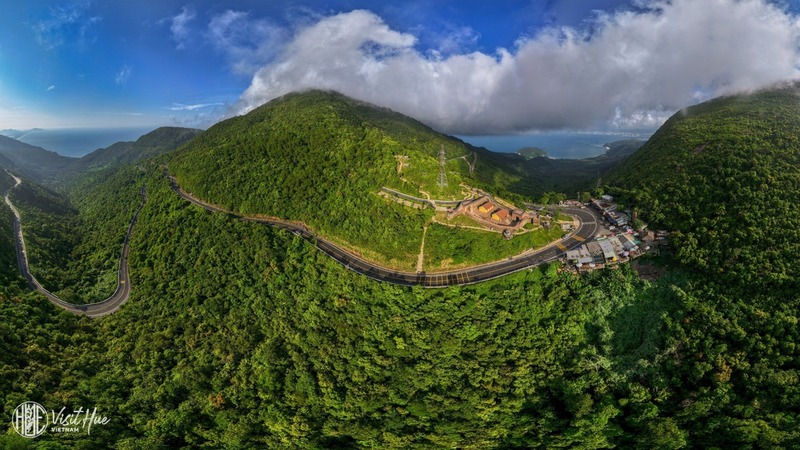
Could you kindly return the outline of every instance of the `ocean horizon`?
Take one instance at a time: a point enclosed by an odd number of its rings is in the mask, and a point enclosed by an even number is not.
[[[514,135],[455,136],[473,146],[484,147],[494,152],[515,153],[521,148],[534,147],[544,150],[553,159],[583,159],[601,155],[606,152],[605,144],[617,141],[631,139],[648,140],[654,131],[637,130],[621,132],[568,132],[564,131],[535,133]],[[130,127],[128,128],[73,128],[33,129],[18,137],[20,141],[52,151],[64,156],[79,158],[94,151],[122,141],[134,141],[157,127]]]
[[[79,158],[98,149],[105,148],[115,143],[123,141],[135,141],[141,136],[155,129],[157,127],[132,127],[128,128],[72,128],[34,129],[18,137],[19,141],[55,152],[63,156]]]

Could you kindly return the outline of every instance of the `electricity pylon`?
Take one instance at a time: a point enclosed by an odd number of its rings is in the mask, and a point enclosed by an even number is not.
[[[439,154],[439,171],[437,179],[437,184],[440,188],[444,188],[448,186],[447,178],[445,169],[446,157],[445,149],[442,144]]]

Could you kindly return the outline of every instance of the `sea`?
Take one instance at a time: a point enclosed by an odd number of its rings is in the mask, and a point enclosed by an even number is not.
[[[620,131],[572,132],[561,131],[557,132],[544,132],[524,134],[488,136],[456,136],[462,140],[478,147],[484,147],[492,151],[499,152],[516,153],[519,149],[527,147],[535,147],[546,151],[550,158],[559,159],[580,159],[589,158],[601,155],[606,151],[605,144],[617,141],[633,139],[646,140],[650,138],[655,131],[652,130]]]
[[[30,130],[21,135],[17,139],[28,144],[41,147],[68,157],[81,157],[98,149],[107,147],[117,142],[124,141],[135,141],[141,136],[155,129],[155,126],[145,128],[74,128],[52,129],[38,129]]]

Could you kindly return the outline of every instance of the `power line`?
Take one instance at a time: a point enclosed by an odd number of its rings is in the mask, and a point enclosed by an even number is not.
[[[448,186],[448,183],[445,169],[446,157],[444,146],[442,145],[440,149],[439,156],[439,171],[437,179],[437,184],[440,188],[444,188]]]

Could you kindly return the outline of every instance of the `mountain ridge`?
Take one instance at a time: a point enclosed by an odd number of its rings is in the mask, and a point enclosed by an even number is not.
[[[748,285],[780,289],[793,287],[800,273],[790,262],[794,253],[800,251],[800,220],[790,212],[800,186],[800,117],[795,109],[800,99],[800,82],[766,88],[752,93],[721,97],[679,111],[666,122],[642,149],[616,168],[607,181],[635,203],[644,217],[656,225],[676,231],[675,240],[679,258],[699,269],[741,281]],[[750,268],[760,268],[758,277]]]
[[[100,149],[83,156],[73,163],[72,170],[96,170],[112,164],[127,164],[153,157],[172,151],[202,133],[203,130],[179,127],[159,127],[141,136],[135,141],[123,141],[115,143],[108,147]]]
[[[17,171],[24,176],[40,181],[49,181],[54,179],[67,168],[73,159],[56,153],[37,146],[30,145],[12,138],[0,134],[0,156],[4,157],[9,168]]]

